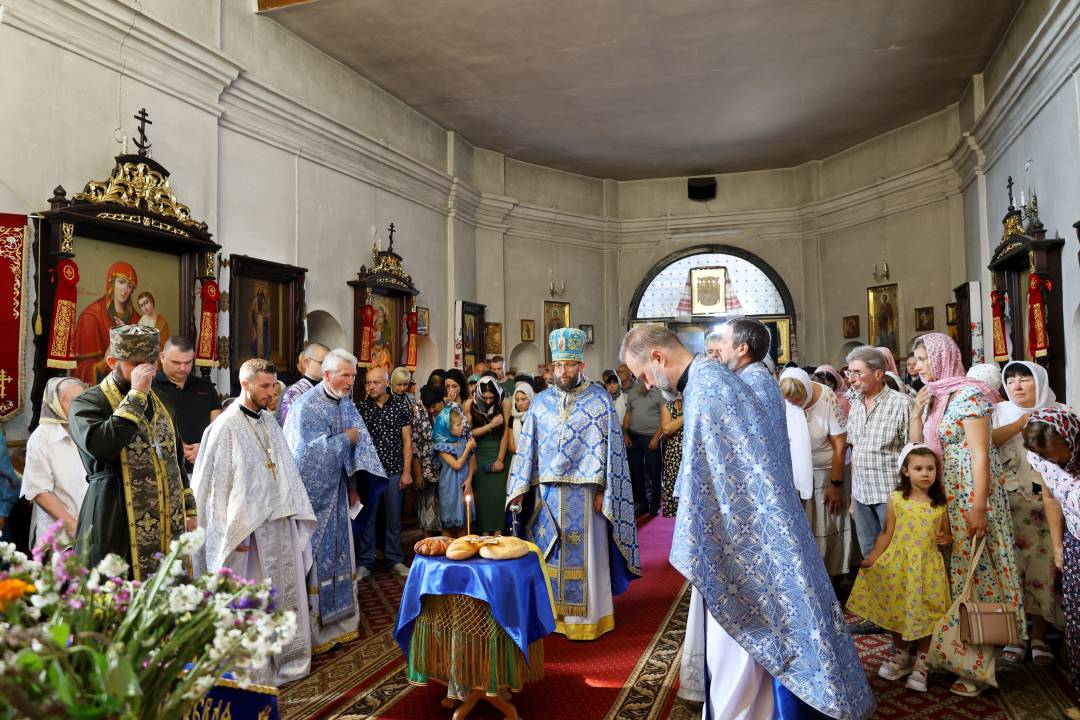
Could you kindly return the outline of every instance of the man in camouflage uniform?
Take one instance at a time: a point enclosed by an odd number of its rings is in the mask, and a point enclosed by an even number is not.
[[[111,373],[72,402],[68,429],[86,468],[89,486],[79,516],[77,530],[79,549],[88,549],[90,565],[95,566],[107,553],[115,553],[130,563],[133,577],[142,581],[156,569],[155,553],[168,551],[171,540],[196,526],[196,507],[184,466],[182,448],[171,409],[151,388],[159,346],[159,331],[151,326],[127,325],[111,329],[106,361]]]

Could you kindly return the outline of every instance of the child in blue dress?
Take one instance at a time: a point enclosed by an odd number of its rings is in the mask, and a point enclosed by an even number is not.
[[[462,436],[465,417],[460,407],[455,403],[448,403],[435,419],[432,432],[433,447],[442,465],[439,482],[439,503],[442,525],[447,535],[461,537],[466,524],[464,496],[472,493],[472,479],[476,470],[475,441],[470,437],[467,441]],[[470,505],[475,518],[475,502]]]

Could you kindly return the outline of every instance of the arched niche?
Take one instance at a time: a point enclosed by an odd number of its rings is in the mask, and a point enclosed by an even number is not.
[[[344,328],[330,313],[320,310],[314,310],[307,314],[307,337],[309,341],[321,343],[329,348],[348,348],[349,344]]]
[[[853,341],[849,341],[844,344],[839,351],[838,355],[835,359],[834,366],[838,369],[847,364],[846,357],[851,351],[858,347],[864,346],[865,342]]]
[[[414,379],[418,387],[426,384],[427,379],[431,372],[439,367],[439,354],[435,342],[428,336],[417,336],[417,369],[414,375]]]
[[[519,373],[531,375],[535,375],[537,371],[537,367],[543,363],[544,359],[535,343],[520,343],[511,350],[509,357],[508,367],[515,368]]]
[[[740,314],[759,316],[786,315],[794,318],[795,308],[791,293],[783,279],[769,264],[753,253],[733,246],[718,244],[704,244],[680,250],[661,259],[646,275],[638,286],[631,300],[629,318],[631,322],[648,320],[661,322],[691,315],[680,313],[676,307],[687,281],[690,268],[722,265],[729,268],[728,277],[744,307]],[[664,309],[669,302],[672,306],[669,313]],[[657,295],[662,290],[664,297]],[[740,287],[742,281],[746,286]]]
[[[767,325],[772,338],[769,354],[779,366],[798,357],[795,308],[791,293],[781,276],[759,256],[740,248],[718,244],[704,244],[680,250],[661,259],[643,279],[634,293],[629,310],[628,327],[645,322],[661,323],[678,334],[686,345],[699,352],[703,351],[705,334],[724,319],[736,316],[751,316]],[[702,298],[710,278],[694,277],[694,269],[701,269],[714,278],[712,288],[714,311],[692,311],[691,281],[697,282]],[[722,295],[716,296],[719,277],[724,277]]]

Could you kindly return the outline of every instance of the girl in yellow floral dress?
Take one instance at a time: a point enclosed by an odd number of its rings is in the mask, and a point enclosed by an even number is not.
[[[936,455],[922,443],[910,443],[902,451],[898,461],[900,477],[899,487],[888,499],[886,525],[870,554],[865,558],[848,602],[848,610],[892,632],[894,640],[893,656],[882,664],[878,675],[889,680],[897,680],[908,674],[907,688],[922,692],[926,692],[927,654],[934,625],[947,611],[951,605],[949,581],[939,547],[951,543],[944,486],[941,480]],[[918,657],[913,658],[907,648],[912,641],[917,641]]]

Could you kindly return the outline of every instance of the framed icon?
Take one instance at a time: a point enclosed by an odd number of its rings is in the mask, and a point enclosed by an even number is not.
[[[916,331],[933,331],[935,326],[934,321],[934,308],[931,306],[915,308],[915,327]]]
[[[877,347],[886,347],[893,353],[894,357],[899,356],[899,288],[897,284],[875,286],[867,288],[868,316],[868,344]]]
[[[430,312],[429,308],[417,306],[416,310],[417,314],[417,334],[421,336],[429,336]]]
[[[551,332],[557,329],[567,327],[571,327],[571,316],[570,303],[554,301],[544,301],[543,329],[544,333],[543,338],[543,344],[545,348],[545,355],[547,363],[551,363],[550,350],[547,340]]]
[[[843,336],[846,339],[856,338],[859,337],[860,331],[860,318],[857,314],[850,316],[844,316],[842,320]]]
[[[726,267],[704,267],[694,268],[690,270],[691,292],[691,314],[696,315],[723,315],[726,311],[726,280],[727,274]]]
[[[582,324],[584,325],[580,325],[580,329],[585,333],[586,339],[586,344],[594,344],[594,326],[592,325]]]
[[[502,353],[502,323],[494,322],[485,322],[484,327],[484,342],[485,352],[488,356],[499,355]]]
[[[945,307],[946,309],[946,322],[949,327],[958,325],[957,316],[957,303],[947,303]]]
[[[531,319],[522,319],[520,322],[520,334],[521,342],[535,342],[535,320]]]

